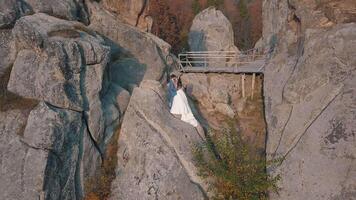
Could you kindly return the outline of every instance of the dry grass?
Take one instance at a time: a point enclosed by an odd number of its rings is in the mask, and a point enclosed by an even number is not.
[[[115,179],[116,175],[115,173],[117,164],[118,139],[119,135],[120,129],[118,129],[111,140],[111,141],[108,146],[104,156],[103,164],[97,176],[94,177],[89,179],[89,180],[85,185],[85,191],[87,191],[87,193],[85,197],[84,196],[84,200],[106,200],[109,198],[111,191],[111,184],[114,179]]]

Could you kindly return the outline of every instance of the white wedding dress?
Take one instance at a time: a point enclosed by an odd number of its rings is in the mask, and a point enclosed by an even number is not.
[[[189,105],[188,100],[183,90],[181,89],[179,89],[173,99],[172,106],[170,111],[172,114],[181,115],[181,120],[190,124],[196,127],[198,126],[198,122],[194,116]]]

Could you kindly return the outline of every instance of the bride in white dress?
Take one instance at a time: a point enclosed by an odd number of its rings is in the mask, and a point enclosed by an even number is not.
[[[176,81],[174,81],[174,84],[177,90],[177,94],[174,96],[171,109],[170,111],[173,115],[178,116],[179,116],[181,120],[185,122],[190,124],[196,128],[199,134],[202,138],[203,139],[205,138],[204,131],[202,127],[196,119],[193,114],[188,102],[188,100],[182,86],[180,79]]]

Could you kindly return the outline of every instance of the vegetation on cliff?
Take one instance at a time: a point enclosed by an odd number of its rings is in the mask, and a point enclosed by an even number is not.
[[[278,191],[277,183],[281,177],[278,176],[272,177],[266,173],[266,166],[273,163],[277,163],[278,159],[267,163],[264,155],[258,154],[253,150],[254,148],[244,142],[239,133],[231,125],[230,127],[208,138],[204,144],[197,145],[193,152],[194,152],[195,162],[199,169],[199,175],[205,178],[212,177],[211,188],[214,194],[215,194],[214,199],[237,199],[241,200],[268,199],[267,193],[270,190]]]
[[[109,199],[111,192],[111,184],[113,180],[114,180],[116,176],[115,171],[116,173],[117,162],[118,158],[117,157],[118,144],[118,140],[120,129],[118,129],[113,136],[106,150],[104,157],[103,163],[101,167],[96,176],[91,178],[85,183],[85,187],[86,195],[84,200],[104,200]]]

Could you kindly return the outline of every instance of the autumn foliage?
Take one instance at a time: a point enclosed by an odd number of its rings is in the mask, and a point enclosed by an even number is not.
[[[262,0],[194,0],[164,0],[166,1],[158,0],[150,0],[148,14],[152,17],[154,21],[152,29],[152,33],[158,36],[171,44],[174,53],[178,53],[189,48],[187,42],[189,30],[195,15],[204,9],[210,6],[214,6],[223,12],[231,22],[233,26],[235,38],[235,43],[238,48],[244,50],[252,48],[261,36],[262,34]]]

